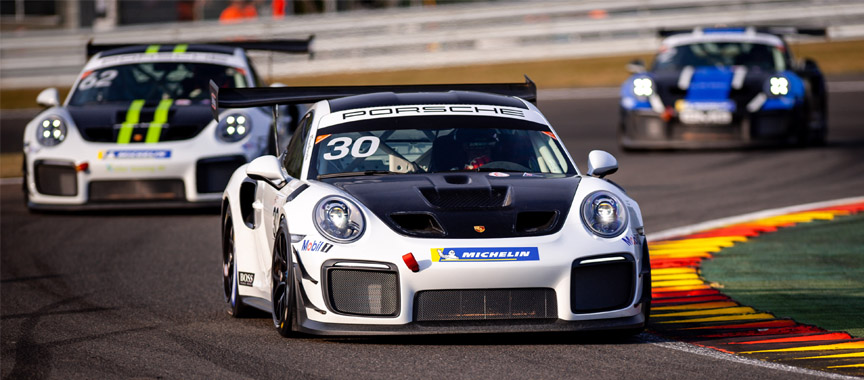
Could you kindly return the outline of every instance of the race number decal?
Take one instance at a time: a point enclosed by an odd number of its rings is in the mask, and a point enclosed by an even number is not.
[[[323,157],[326,160],[337,160],[345,157],[350,153],[352,157],[359,158],[364,158],[373,155],[377,150],[380,144],[380,139],[375,136],[364,136],[353,140],[349,137],[338,137],[331,140],[326,146],[333,147],[331,152],[324,154]]]
[[[81,90],[87,90],[91,88],[96,88],[109,87],[112,81],[116,78],[118,74],[118,70],[106,70],[99,74],[98,75],[98,79],[96,74],[92,74],[87,77],[80,83],[79,88]]]

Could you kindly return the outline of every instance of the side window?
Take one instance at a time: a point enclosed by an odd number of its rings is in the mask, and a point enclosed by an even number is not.
[[[313,113],[309,111],[300,122],[288,145],[283,157],[283,165],[288,174],[295,178],[299,178],[301,174],[303,162],[303,151],[313,117]]]

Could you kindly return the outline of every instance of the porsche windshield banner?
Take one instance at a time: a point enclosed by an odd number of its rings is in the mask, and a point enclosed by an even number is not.
[[[535,261],[539,260],[539,251],[537,247],[507,247],[503,248],[431,248],[431,258],[433,262],[476,262],[480,261],[484,262],[495,261]]]

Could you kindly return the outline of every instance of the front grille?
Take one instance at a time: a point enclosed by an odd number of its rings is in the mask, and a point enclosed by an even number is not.
[[[629,256],[622,256],[616,261],[602,261],[592,262],[590,258],[574,262],[571,273],[571,311],[576,314],[616,310],[629,306],[635,291],[635,261]],[[580,264],[580,262],[590,262],[586,264]]]
[[[506,206],[510,203],[508,187],[490,187],[492,188],[468,189],[449,189],[421,188],[420,191],[430,204],[436,207],[448,209],[481,208],[497,208]]]
[[[557,319],[557,304],[554,290],[545,288],[526,288],[524,289],[476,289],[454,290],[438,290],[422,291],[417,293],[415,303],[415,320],[419,322],[430,321],[506,320],[533,319]]]
[[[196,164],[196,189],[198,193],[218,193],[223,191],[227,185],[231,176],[237,168],[246,163],[245,156],[227,156],[225,157],[217,157],[198,160]]]
[[[71,163],[61,162],[50,162],[41,160],[34,163],[34,171],[36,188],[39,193],[47,195],[64,196],[76,196],[78,192],[77,175],[75,166]]]
[[[399,299],[398,280],[396,272],[390,271],[333,268],[329,268],[327,274],[329,301],[331,308],[338,313],[358,315],[377,316],[396,316],[399,311]]]
[[[93,202],[112,202],[135,201],[181,201],[185,200],[185,188],[182,180],[136,180],[114,181],[94,181],[89,184],[89,200]]]

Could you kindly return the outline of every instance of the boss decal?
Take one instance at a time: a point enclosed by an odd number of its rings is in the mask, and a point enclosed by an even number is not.
[[[535,261],[539,260],[539,251],[537,247],[506,247],[502,248],[431,248],[431,258],[433,262],[461,262],[470,261],[475,262],[479,261],[483,262],[498,261]]]
[[[246,286],[252,286],[254,281],[254,275],[253,273],[243,272],[238,272],[238,281],[239,285]]]
[[[171,150],[107,150],[105,151],[98,151],[98,159],[167,159],[171,158]]]
[[[301,243],[301,251],[312,252],[322,252],[327,253],[333,246],[332,244],[321,241],[309,240],[303,240]]]

